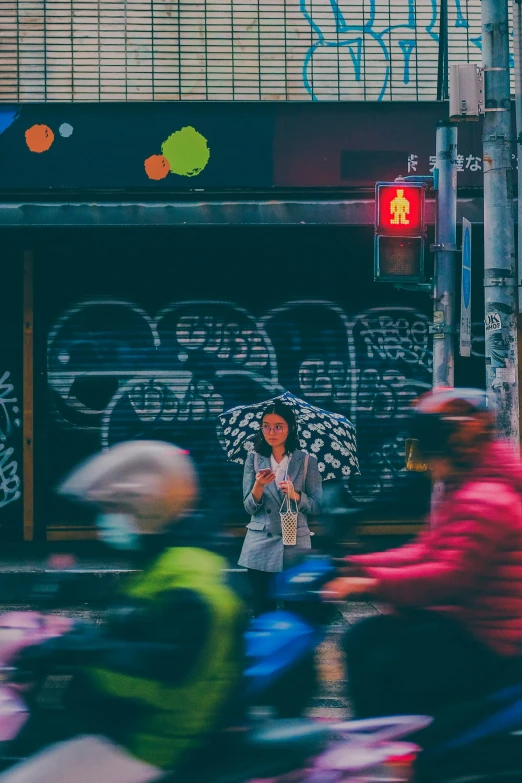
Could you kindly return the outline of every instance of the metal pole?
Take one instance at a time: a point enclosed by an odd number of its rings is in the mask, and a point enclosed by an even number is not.
[[[517,142],[518,176],[518,240],[517,244],[519,261],[518,266],[519,302],[518,306],[520,311],[521,304],[520,293],[521,280],[522,236],[522,0],[514,0],[513,5],[513,23],[514,57],[515,97]]]
[[[484,72],[484,106],[485,110],[483,147],[484,151],[484,280],[486,331],[485,335],[486,381],[489,398],[496,409],[500,434],[519,448],[519,416],[517,338],[517,290],[512,189],[511,152],[511,111],[510,94],[508,0],[482,0],[482,56]]]
[[[437,209],[434,286],[433,367],[433,385],[454,387],[455,308],[456,262],[457,171],[456,164],[457,142],[457,127],[446,120],[438,123],[436,134],[437,202]]]
[[[440,0],[440,15],[439,34],[438,57],[437,82],[437,101],[447,100],[449,96],[448,91],[448,0]]]

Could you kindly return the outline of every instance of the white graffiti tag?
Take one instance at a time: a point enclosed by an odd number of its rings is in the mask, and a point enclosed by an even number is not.
[[[6,448],[4,444],[0,444],[0,509],[17,500],[21,497],[20,487],[21,483],[18,474],[18,465],[16,460],[12,459],[14,451],[12,447]]]
[[[164,422],[175,420],[179,422],[196,421],[205,421],[209,419],[215,419],[224,411],[224,405],[222,397],[215,393],[213,385],[207,381],[194,382],[191,373],[178,373],[180,382],[176,383],[176,379],[172,375],[166,378],[137,379],[129,384],[128,398],[137,416],[144,422],[153,422],[160,419]]]
[[[412,320],[399,316],[394,318],[385,314],[371,317],[369,315],[361,319],[363,327],[360,333],[364,340],[369,358],[377,356],[380,360],[403,361],[409,364],[418,365],[431,369],[432,355],[429,345],[428,325],[425,319]]]
[[[207,354],[214,354],[218,360],[225,360],[230,359],[239,365],[257,369],[264,369],[269,363],[269,353],[260,336],[250,327],[245,327],[237,323],[213,316],[192,315],[181,315],[175,324],[175,337],[180,347],[190,351],[202,351]]]
[[[19,428],[21,424],[19,416],[19,409],[18,400],[14,392],[14,386],[10,380],[10,374],[7,370],[0,378],[0,509],[17,500],[21,497],[20,484],[20,479],[18,475],[18,463],[13,457],[14,451],[13,447],[7,448],[6,441],[12,436],[14,429]]]
[[[0,441],[4,442],[11,436],[14,427],[19,427],[20,423],[18,401],[14,393],[14,387],[10,380],[10,374],[7,370],[0,379]]]

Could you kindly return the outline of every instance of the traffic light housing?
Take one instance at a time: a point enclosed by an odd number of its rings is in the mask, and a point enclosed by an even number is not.
[[[375,212],[375,231],[374,276],[376,281],[385,282],[400,282],[419,283],[424,281],[424,247],[426,234],[425,215],[425,184],[398,180],[392,182],[376,183]]]

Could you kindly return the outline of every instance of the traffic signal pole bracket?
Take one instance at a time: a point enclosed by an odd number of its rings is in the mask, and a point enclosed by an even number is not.
[[[455,297],[457,260],[456,254],[461,252],[456,243],[457,191],[457,127],[447,121],[438,123],[436,139],[436,166],[432,175],[412,175],[397,178],[392,182],[376,182],[375,261],[374,280],[391,283],[397,288],[428,292],[434,300],[433,317],[429,330],[433,338],[433,385],[453,387],[454,383],[454,361],[456,337]],[[433,278],[430,282],[424,278],[424,252],[427,236],[425,213],[425,192],[430,187],[437,193],[436,227],[436,243],[429,247],[435,257]]]

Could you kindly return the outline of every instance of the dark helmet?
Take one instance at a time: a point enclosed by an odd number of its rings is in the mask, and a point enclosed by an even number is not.
[[[426,470],[431,459],[442,456],[453,462],[457,468],[471,467],[479,458],[485,443],[492,439],[494,428],[494,416],[488,404],[486,392],[480,389],[466,388],[444,388],[435,389],[424,395],[416,402],[410,428],[411,437],[406,444],[406,461],[408,470]]]

